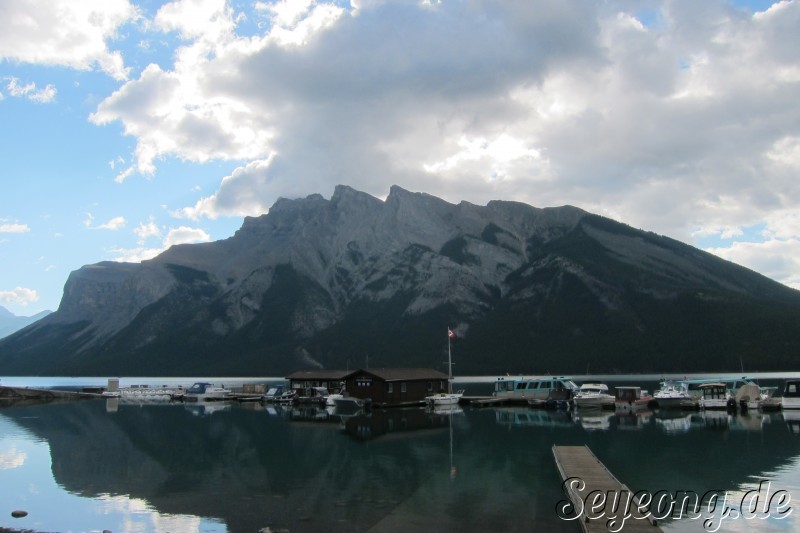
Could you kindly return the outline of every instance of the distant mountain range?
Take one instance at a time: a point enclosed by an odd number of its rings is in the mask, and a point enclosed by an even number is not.
[[[32,316],[16,316],[3,306],[0,306],[0,338],[5,337],[47,316],[52,311],[43,311]]]
[[[104,262],[84,267],[70,274],[59,310],[0,342],[0,374],[101,375],[281,375],[301,368],[412,367],[445,368],[448,326],[458,335],[452,347],[455,374],[661,372],[797,370],[800,365],[800,293],[754,272],[677,241],[568,206],[540,209],[516,202],[493,201],[485,206],[449,203],[429,195],[393,187],[385,201],[340,185],[329,201],[318,195],[296,200],[279,199],[267,215],[247,219],[233,237],[217,242],[176,246],[142,264]]]

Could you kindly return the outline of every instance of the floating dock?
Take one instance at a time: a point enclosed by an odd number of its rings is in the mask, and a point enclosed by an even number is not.
[[[637,508],[636,502],[631,499],[626,507],[626,498],[632,498],[633,492],[614,477],[611,473],[597,458],[587,446],[553,446],[553,455],[568,497],[572,503],[573,509],[581,511],[574,520],[585,533],[619,531],[619,522],[612,522],[616,519],[620,521],[624,520],[622,531],[626,533],[646,532],[650,533],[662,531],[650,517]],[[599,508],[592,506],[593,498],[597,494],[606,495],[604,505]]]

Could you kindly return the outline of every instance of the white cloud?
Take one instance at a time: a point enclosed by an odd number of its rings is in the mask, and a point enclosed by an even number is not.
[[[194,220],[204,217],[215,219],[220,216],[256,216],[267,211],[270,206],[267,202],[279,191],[271,190],[272,185],[269,176],[271,159],[254,161],[234,170],[232,174],[223,178],[221,185],[218,191],[209,197],[202,198],[192,207],[183,208],[171,214],[176,217]],[[295,193],[299,194],[303,190],[299,188]]]
[[[0,470],[8,470],[20,467],[24,465],[28,455],[23,451],[18,451],[13,445],[9,450],[0,451]]]
[[[15,223],[9,223],[0,221],[0,233],[26,233],[30,231],[30,227],[25,224]]]
[[[17,287],[12,290],[0,290],[0,302],[11,304],[17,304],[24,307],[31,303],[36,302],[39,298],[38,294],[36,290],[22,287]]]
[[[44,89],[37,89],[36,84],[32,82],[21,85],[19,79],[14,77],[10,77],[5,79],[8,81],[7,90],[11,96],[24,98],[39,103],[47,103],[52,102],[55,98],[57,91],[54,86],[49,84]]]
[[[87,212],[86,217],[83,223],[86,228],[93,229],[102,229],[115,231],[124,228],[127,222],[124,217],[120,216],[115,217],[102,224],[94,225],[94,216],[91,212]]]
[[[96,226],[96,229],[103,229],[115,231],[121,229],[126,225],[126,221],[124,217],[119,216],[111,219],[105,223],[100,225]]]
[[[138,238],[138,244],[142,245],[148,238],[157,238],[161,236],[161,231],[152,217],[147,223],[141,223],[133,230]]]
[[[136,9],[126,0],[27,0],[23,2],[0,2],[0,57],[14,61],[33,64],[64,66],[81,70],[87,70],[97,67],[120,81],[128,76],[121,54],[108,48],[107,41],[113,38],[122,25],[135,19],[138,15]]]
[[[211,239],[209,234],[203,230],[198,228],[193,228],[182,226],[177,228],[173,228],[169,230],[164,240],[164,244],[166,248],[173,245],[194,243],[203,242],[209,242]]]
[[[211,236],[205,231],[199,228],[193,228],[185,226],[181,226],[176,228],[170,228],[164,237],[159,247],[147,247],[141,246],[134,248],[116,248],[111,250],[114,261],[129,262],[139,262],[153,258],[173,245],[206,242],[211,241]],[[135,231],[140,238],[139,244],[142,244],[143,239],[142,234],[146,237],[155,237],[154,229],[158,231],[158,237],[162,232],[156,228],[148,227],[149,225],[140,225]]]
[[[767,222],[775,214],[800,210],[800,109],[795,102],[800,71],[800,1],[781,2],[756,15],[721,2],[650,2],[657,24],[642,23],[639,5],[624,1],[515,3],[475,2],[354,1],[345,9],[336,1],[256,2],[255,9],[267,28],[261,36],[236,36],[236,22],[242,18],[224,2],[183,0],[160,8],[153,26],[183,38],[172,68],[151,65],[100,104],[90,119],[99,125],[117,121],[136,142],[133,166],[118,175],[119,182],[135,173],[155,175],[159,160],[170,157],[201,163],[219,159],[240,163],[215,192],[176,213],[185,218],[252,215],[264,212],[278,197],[330,192],[338,182],[381,196],[394,183],[456,201],[483,203],[492,198],[515,199],[539,206],[571,204],[687,241],[707,235],[741,240],[744,229],[766,224],[777,243],[798,237],[794,224]]]
[[[764,242],[737,242],[728,247],[722,248],[709,248],[705,250],[728,260],[747,267],[796,289],[800,289],[800,239],[793,238],[785,240],[771,239]]]

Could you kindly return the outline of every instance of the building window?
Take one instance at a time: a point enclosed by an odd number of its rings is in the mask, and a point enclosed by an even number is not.
[[[433,384],[430,380],[428,383],[427,381],[427,390],[428,392],[432,392],[433,390]]]
[[[407,393],[406,382],[402,382],[401,385],[401,392],[403,393]]]
[[[439,384],[439,389],[440,391],[444,391],[445,389],[445,383],[444,381],[440,381]]]
[[[392,394],[393,392],[393,383],[389,382],[391,383],[387,383],[387,393]]]
[[[364,377],[365,378],[356,378],[355,383],[357,387],[371,387],[372,383],[372,379]]]

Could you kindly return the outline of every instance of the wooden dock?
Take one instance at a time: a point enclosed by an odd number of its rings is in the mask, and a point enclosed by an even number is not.
[[[572,503],[572,508],[579,517],[573,519],[585,533],[619,531],[630,533],[646,532],[650,533],[662,531],[647,514],[637,507],[637,502],[633,499],[634,493],[618,480],[613,475],[597,458],[587,446],[553,446],[553,454],[567,495]],[[595,498],[603,495],[599,505],[594,506]]]

